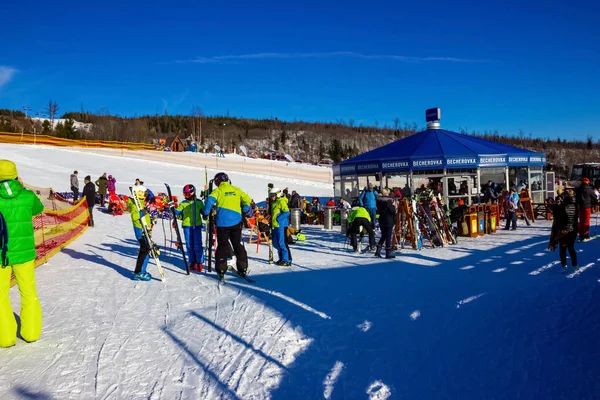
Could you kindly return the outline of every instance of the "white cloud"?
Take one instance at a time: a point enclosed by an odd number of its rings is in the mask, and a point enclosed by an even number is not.
[[[202,57],[196,57],[195,59],[175,61],[178,63],[197,63],[201,64],[220,63],[243,60],[260,59],[288,59],[311,58],[328,58],[341,57],[362,59],[371,60],[388,60],[413,63],[420,62],[459,62],[463,63],[472,62],[490,62],[490,60],[469,59],[452,57],[418,57],[398,55],[372,55],[353,52],[315,52],[313,53],[260,53],[233,55]]]
[[[15,69],[11,67],[5,66],[0,66],[0,88],[2,87],[9,82],[18,71]]]

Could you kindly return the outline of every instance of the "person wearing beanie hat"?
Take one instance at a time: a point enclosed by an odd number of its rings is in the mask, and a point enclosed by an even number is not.
[[[95,185],[91,181],[91,176],[87,175],[84,179],[83,195],[86,199],[88,207],[89,213],[89,217],[88,226],[94,227],[93,211],[95,204],[96,194]]]
[[[373,230],[375,228],[376,212],[376,200],[378,193],[374,188],[373,184],[369,183],[367,187],[364,189],[359,198],[360,206],[365,208],[369,214]]]
[[[74,203],[78,200],[79,196],[79,189],[78,172],[76,169],[72,175],[71,173],[70,180],[71,190],[73,194],[73,201]]]
[[[27,342],[33,342],[40,338],[42,324],[42,312],[36,289],[34,272],[36,255],[34,235],[33,216],[40,214],[44,208],[39,198],[31,191],[23,187],[18,175],[16,165],[8,160],[0,160],[0,313],[0,347],[10,347],[16,344],[17,330],[17,325],[10,301],[9,294],[11,274],[14,273],[21,298],[20,323],[21,321],[20,336]]]

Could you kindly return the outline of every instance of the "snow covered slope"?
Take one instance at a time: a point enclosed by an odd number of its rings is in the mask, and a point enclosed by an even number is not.
[[[417,251],[404,250],[394,262],[348,253],[341,233],[306,227],[307,242],[291,246],[295,266],[285,269],[266,264],[267,247],[246,244],[255,286],[229,275],[227,285],[218,290],[214,275],[185,275],[178,253],[172,250],[169,226],[155,226],[155,241],[162,246],[167,283],[131,281],[137,248],[128,216],[114,217],[96,212],[96,226],[37,270],[38,289],[44,312],[42,339],[30,345],[19,340],[14,348],[0,350],[0,399],[11,399],[403,399],[591,399],[600,397],[598,361],[600,325],[600,263],[596,241],[577,245],[581,269],[562,271],[557,262],[558,254],[546,251],[550,223],[541,221],[513,232],[501,232],[476,239],[461,239],[458,245],[442,249]],[[10,158],[16,160],[23,176],[41,186],[66,187],[68,174],[77,167],[82,174],[111,172],[127,181],[139,176],[159,188],[171,167],[134,160],[113,170],[93,164],[88,172],[81,164],[89,157],[90,164],[106,163],[107,159],[56,150],[31,154],[27,146],[11,149]],[[267,183],[258,177],[233,176],[234,182],[258,197]],[[176,179],[179,186],[199,172],[172,167],[188,176]],[[18,290],[13,287],[10,295],[18,315]],[[304,185],[307,193],[327,190]],[[1,146],[0,156],[7,156],[6,147]],[[148,271],[157,274],[152,262]]]
[[[155,192],[165,190],[164,183],[169,183],[176,194],[180,194],[184,184],[192,183],[200,190],[204,185],[204,168],[170,164],[157,161],[151,161],[82,152],[66,148],[43,146],[4,144],[0,143],[0,158],[9,158],[17,164],[21,176],[25,183],[40,187],[52,187],[57,191],[70,191],[69,175],[75,170],[79,171],[80,188],[83,188],[83,178],[89,174],[94,182],[104,172],[117,178],[117,193],[128,194],[128,188],[134,184],[136,178],[140,178],[146,186]],[[295,189],[303,196],[333,196],[333,185],[326,183],[236,172],[224,171],[229,174],[232,183],[246,191],[258,203],[263,202],[267,196],[267,183],[271,182],[281,189],[289,187],[290,191]],[[208,168],[208,180],[220,171]],[[265,163],[265,169],[269,170],[268,165],[280,163],[273,161]]]

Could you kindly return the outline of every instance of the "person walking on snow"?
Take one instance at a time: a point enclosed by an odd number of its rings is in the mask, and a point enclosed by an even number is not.
[[[349,227],[345,236],[350,236],[350,241],[354,252],[358,252],[358,247],[356,235],[360,233],[360,241],[364,237],[364,233],[360,229],[361,227],[369,233],[369,246],[366,251],[370,251],[375,249],[375,239],[369,212],[363,207],[356,205],[352,209],[348,217],[348,221]]]
[[[227,270],[227,260],[232,244],[236,260],[237,272],[244,277],[246,276],[248,267],[248,257],[244,246],[241,241],[242,231],[242,214],[252,217],[250,204],[253,202],[250,196],[237,187],[231,185],[227,173],[221,172],[215,175],[213,182],[216,187],[208,197],[203,212],[204,217],[208,217],[214,207],[216,207],[215,222],[217,234],[216,270],[222,280]]]
[[[377,211],[379,214],[379,225],[381,232],[381,237],[376,248],[375,257],[381,258],[381,252],[382,246],[385,242],[386,259],[391,259],[396,257],[392,254],[392,236],[394,232],[394,227],[396,219],[396,209],[389,195],[390,195],[389,189],[382,189],[382,195],[377,198]]]
[[[359,198],[360,206],[365,208],[369,214],[371,223],[373,228],[375,227],[376,211],[376,199],[379,192],[375,191],[372,183],[369,183],[365,189],[361,194]]]
[[[292,259],[290,250],[285,237],[286,230],[289,225],[288,219],[290,215],[287,198],[278,188],[272,188],[269,193],[272,207],[271,210],[273,234],[273,246],[277,249],[279,258],[276,265],[290,267]]]
[[[144,219],[151,235],[151,231],[152,223],[149,214],[145,208],[146,194],[146,188],[140,185],[138,185],[133,188],[133,194],[138,200],[142,209],[138,209],[135,202],[132,198],[129,198],[127,202],[127,207],[130,214],[133,226],[134,234],[140,245],[136,265],[134,272],[134,280],[147,281],[151,280],[151,275],[146,271],[149,260],[151,238],[145,239],[141,220]]]
[[[100,197],[100,207],[104,207],[105,205],[105,198],[107,193],[108,181],[106,174],[107,173],[102,173],[104,174],[95,181],[95,185],[98,186],[98,193]]]
[[[202,237],[202,219],[204,207],[204,203],[196,197],[196,190],[193,184],[186,184],[183,189],[183,195],[185,199],[175,210],[176,217],[182,220],[181,224],[183,229],[190,270],[195,270],[202,272],[204,257],[204,253]]]
[[[591,212],[592,208],[597,202],[597,198],[588,178],[582,178],[581,183],[575,192],[577,205],[579,210],[579,237],[580,241],[589,241]]]
[[[578,207],[576,203],[575,192],[571,189],[566,189],[563,195],[563,201],[555,206],[553,213],[554,219],[549,246],[548,249],[554,251],[557,245],[559,246],[560,259],[562,267],[567,268],[566,254],[568,249],[571,260],[572,266],[577,269],[577,256],[574,245],[578,234]]]
[[[9,294],[11,274],[14,273],[21,299],[20,324],[20,336],[27,342],[34,342],[40,338],[42,326],[42,312],[36,289],[34,272],[36,255],[34,235],[33,216],[40,214],[44,208],[39,198],[31,191],[24,188],[22,183],[18,176],[16,165],[8,160],[0,160],[0,347],[10,347],[16,345],[17,325],[11,304]]]
[[[70,179],[71,190],[73,194],[73,200],[74,204],[78,199],[79,195],[79,186],[78,175],[78,171],[75,170],[73,174],[71,174]]]
[[[93,211],[95,203],[96,194],[95,187],[94,183],[91,182],[91,178],[89,175],[84,178],[85,185],[83,189],[83,195],[86,199],[88,207],[90,219],[87,226],[94,227]]]
[[[519,201],[519,197],[514,188],[511,188],[509,194],[507,194],[505,199],[506,201],[506,206],[507,214],[505,230],[510,230],[510,225],[512,222],[512,230],[517,230],[517,213]]]

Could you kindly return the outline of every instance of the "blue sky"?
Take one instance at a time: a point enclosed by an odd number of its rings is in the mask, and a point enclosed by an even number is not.
[[[226,114],[249,117],[329,121],[354,119],[355,123],[392,125],[394,118],[424,126],[424,109],[441,106],[444,129],[495,130],[513,135],[520,129],[535,136],[557,138],[600,137],[597,120],[600,88],[600,5],[596,2],[580,3],[576,1],[514,2],[408,2],[321,2],[242,1],[204,2],[186,0],[160,1],[40,2],[0,1],[3,16],[0,34],[0,108],[20,108],[25,104],[40,112],[51,97],[60,105],[60,112],[84,108],[89,111],[106,110],[128,116],[168,112],[189,114],[193,106],[200,106],[207,115]]]

